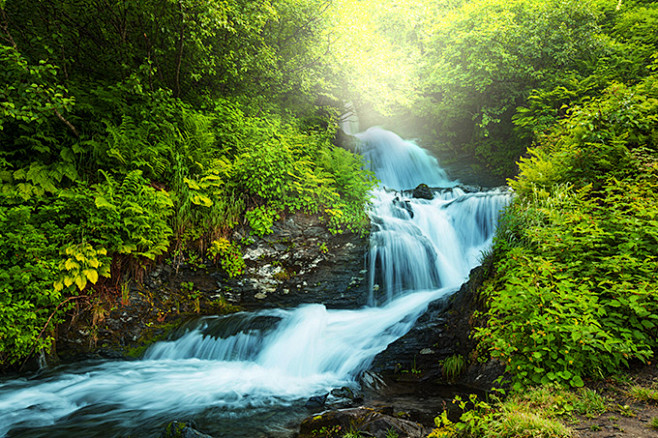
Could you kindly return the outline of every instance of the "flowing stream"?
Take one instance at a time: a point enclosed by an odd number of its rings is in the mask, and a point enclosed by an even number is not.
[[[382,185],[373,192],[371,248],[369,254],[371,290],[368,307],[351,310],[332,310],[319,303],[293,308],[202,318],[187,324],[173,340],[153,344],[141,360],[85,362],[47,370],[32,377],[0,382],[0,436],[23,437],[159,436],[165,423],[174,420],[193,420],[199,430],[222,437],[291,436],[290,425],[313,413],[303,406],[311,397],[323,396],[340,387],[356,388],[359,373],[366,370],[376,355],[409,330],[431,301],[451,294],[461,285],[491,242],[499,211],[510,199],[505,190],[472,191],[447,178],[435,159],[420,147],[380,128],[373,128],[359,135],[363,153]],[[434,199],[414,199],[409,191],[422,182],[433,188]]]

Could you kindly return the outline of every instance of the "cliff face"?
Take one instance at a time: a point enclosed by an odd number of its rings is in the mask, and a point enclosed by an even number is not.
[[[236,231],[232,237],[235,241],[252,242],[242,248],[246,268],[239,278],[229,278],[222,269],[209,260],[192,258],[177,266],[167,262],[156,266],[141,283],[133,282],[120,293],[108,294],[101,299],[71,309],[69,320],[59,326],[55,352],[47,359],[52,365],[61,360],[68,361],[98,357],[118,358],[139,356],[147,345],[156,340],[166,337],[169,331],[191,317],[201,314],[217,314],[271,307],[290,307],[305,303],[322,303],[331,308],[353,308],[365,305],[368,293],[365,260],[369,239],[350,233],[332,236],[317,216],[297,214],[282,219],[274,225],[272,234],[260,238],[248,235],[246,231]]]
[[[247,267],[243,276],[237,280],[220,279],[221,286],[228,300],[249,310],[264,307],[288,307],[303,303],[322,303],[331,308],[353,308],[365,305],[367,297],[367,286],[365,256],[368,248],[368,239],[351,233],[332,236],[317,217],[298,214],[281,220],[273,226],[273,233],[262,238],[256,238],[255,242],[246,248],[244,256]]]

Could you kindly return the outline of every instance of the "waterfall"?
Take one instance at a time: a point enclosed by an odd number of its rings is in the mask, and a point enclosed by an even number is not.
[[[380,181],[380,186],[373,192],[373,209],[371,213],[373,227],[370,243],[370,304],[389,300],[401,293],[415,290],[457,287],[465,281],[471,269],[478,265],[480,254],[491,246],[499,212],[508,201],[508,193],[499,189],[487,191],[466,191],[458,185],[458,181],[451,181],[439,166],[437,160],[413,142],[402,139],[394,133],[378,128],[372,128],[356,136],[362,141],[361,151],[369,167]],[[425,184],[432,188],[433,200],[413,198],[407,190],[416,188],[419,184]]]
[[[449,180],[434,158],[417,145],[383,129],[371,129],[357,136],[362,142],[362,153],[382,184],[373,192],[371,248],[369,252],[371,293],[370,306],[351,310],[328,309],[321,304],[197,319],[186,327],[178,338],[153,344],[141,360],[88,362],[55,369],[37,377],[8,380],[0,383],[0,436],[42,437],[99,436],[158,436],[164,424],[175,419],[194,420],[200,429],[225,437],[290,436],[285,424],[305,416],[304,403],[311,397],[324,395],[336,388],[356,386],[357,377],[387,345],[406,333],[431,301],[452,294],[466,278],[470,269],[478,264],[480,253],[490,247],[500,209],[510,200],[504,190],[473,191]],[[430,186],[434,199],[415,199],[409,191],[421,183]]]

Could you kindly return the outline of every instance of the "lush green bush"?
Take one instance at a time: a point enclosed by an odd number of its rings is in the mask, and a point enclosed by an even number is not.
[[[653,75],[634,87],[614,85],[599,99],[580,108],[547,135],[529,159],[523,160],[519,177],[510,183],[517,193],[517,198],[506,214],[496,239],[495,252],[499,258],[497,272],[484,291],[490,305],[487,326],[478,330],[477,337],[494,358],[502,359],[518,384],[558,382],[581,386],[583,377],[609,374],[629,365],[632,360],[649,361],[654,357],[658,343],[658,129],[658,83]]]
[[[327,22],[318,20],[323,4],[291,1],[259,4],[242,0],[229,4],[186,2],[184,9],[173,3],[147,2],[137,8],[132,5],[81,5],[65,24],[60,18],[71,13],[70,5],[57,0],[44,10],[32,2],[0,2],[0,144],[0,220],[2,241],[0,268],[1,305],[0,362],[7,365],[50,345],[50,329],[61,320],[67,304],[76,298],[94,300],[97,293],[110,294],[124,276],[139,279],[145,268],[169,253],[175,261],[210,254],[231,277],[240,275],[244,267],[239,243],[227,240],[236,226],[249,225],[259,236],[269,232],[279,214],[298,211],[326,216],[327,223],[335,233],[347,228],[361,233],[368,228],[364,220],[372,179],[356,156],[334,148],[329,141],[335,130],[334,109],[318,103],[317,94],[324,94],[326,102],[336,102],[327,93],[336,83],[327,82],[329,71],[319,59],[326,49],[315,43],[325,38]],[[106,17],[115,13],[123,17],[123,31],[113,26]],[[93,26],[95,38],[82,35],[78,26]]]

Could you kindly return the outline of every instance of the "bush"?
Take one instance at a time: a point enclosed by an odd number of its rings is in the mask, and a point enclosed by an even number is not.
[[[495,250],[500,260],[494,278],[488,281],[483,293],[489,299],[488,325],[477,330],[477,337],[493,357],[503,361],[514,375],[517,389],[523,385],[554,382],[582,386],[584,377],[616,372],[634,360],[646,362],[652,359],[658,346],[658,256],[658,190],[658,101],[655,80],[652,76],[634,88],[615,86],[600,100],[580,109],[556,128],[521,166],[521,174],[511,185],[519,195],[506,214],[496,239]]]

